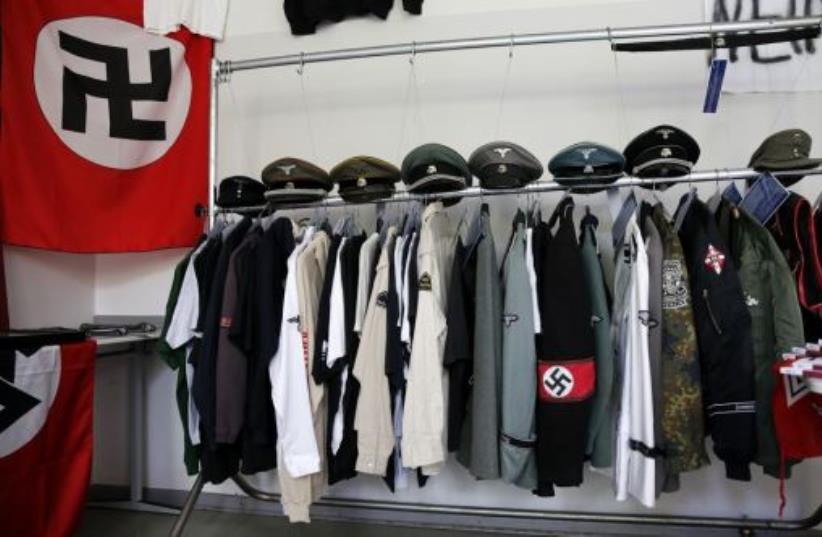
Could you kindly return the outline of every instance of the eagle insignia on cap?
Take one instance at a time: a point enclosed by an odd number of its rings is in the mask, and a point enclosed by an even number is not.
[[[506,158],[507,153],[511,151],[511,148],[501,147],[499,148],[494,148],[493,151],[499,154],[501,159],[502,158]]]
[[[367,181],[365,177],[359,177],[356,182],[357,187],[362,187],[360,188],[367,186]]]
[[[501,174],[507,173],[508,170],[507,165],[503,164],[500,164],[497,168],[497,172]]]
[[[290,165],[283,165],[277,166],[285,175],[290,176],[292,172],[296,167],[296,166],[297,165],[294,164]]]
[[[672,152],[670,148],[669,148],[666,147],[661,150],[660,155],[661,157],[665,157],[666,158],[672,156]]]
[[[662,128],[661,129],[657,129],[655,132],[660,135],[661,135],[664,140],[667,140],[672,133],[676,132],[672,129]]]
[[[285,184],[285,189],[293,189],[295,188],[295,184],[292,182],[290,181]]]
[[[599,150],[596,148],[583,148],[581,149],[577,149],[578,152],[583,155],[583,156],[585,160],[589,160],[591,154]],[[588,172],[586,167],[586,173],[592,173],[593,169],[591,172]]]
[[[427,167],[426,172],[428,174],[434,174],[438,171],[436,166],[432,164]]]

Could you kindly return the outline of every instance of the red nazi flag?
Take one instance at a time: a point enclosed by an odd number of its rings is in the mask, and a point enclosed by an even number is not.
[[[207,203],[209,76],[212,40],[182,31],[166,36],[151,35],[142,29],[142,2],[131,0],[91,1],[35,0],[20,2],[0,0],[3,41],[0,143],[0,204],[0,232],[5,243],[73,252],[124,252],[188,246],[194,243],[203,223],[195,214],[195,205]]]

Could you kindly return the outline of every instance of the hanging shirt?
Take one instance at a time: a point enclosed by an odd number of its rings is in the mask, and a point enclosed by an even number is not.
[[[184,26],[194,33],[218,40],[222,40],[224,32],[228,8],[228,0],[143,0],[143,26],[150,33],[164,35],[178,31]]]
[[[360,384],[360,392],[354,424],[357,434],[358,456],[356,466],[358,472],[375,475],[385,475],[389,459],[394,448],[394,439],[391,402],[388,381],[384,369],[384,360],[386,344],[387,300],[387,291],[389,284],[388,257],[393,249],[393,243],[396,230],[392,226],[388,231],[385,245],[380,256],[356,360],[353,374]]]
[[[200,445],[199,416],[191,391],[194,369],[189,360],[192,339],[198,335],[196,330],[200,311],[200,295],[199,284],[195,269],[195,260],[206,247],[208,240],[194,250],[187,265],[180,289],[178,298],[167,330],[166,341],[171,349],[185,348],[185,359],[184,374],[186,382],[187,402],[186,409],[187,419],[185,424],[192,446]]]
[[[704,445],[705,433],[701,378],[691,298],[688,282],[688,270],[681,243],[670,221],[662,204],[658,203],[654,208],[653,219],[663,241],[662,273],[663,278],[662,293],[662,375],[663,393],[662,426],[665,443],[662,447],[664,453],[665,477],[664,492],[670,492],[679,489],[679,474],[697,469],[710,463]]]
[[[280,341],[277,352],[269,365],[269,373],[271,385],[271,395],[276,414],[278,434],[278,457],[291,477],[296,478],[318,472],[320,468],[320,459],[313,427],[313,419],[306,375],[302,334],[300,329],[296,266],[297,257],[307,247],[313,233],[313,227],[305,230],[303,239],[288,258],[288,274],[286,279],[280,335]]]
[[[320,296],[322,289],[330,244],[330,239],[324,231],[317,231],[306,248],[298,255],[296,264],[297,278],[297,291],[299,306],[299,323],[303,346],[303,355],[306,379],[308,384],[314,434],[317,443],[320,460],[320,471],[311,475],[293,479],[287,471],[281,471],[277,473],[280,486],[283,509],[290,522],[309,522],[309,506],[323,495],[327,488],[327,479],[325,453],[326,424],[325,385],[316,383],[310,374],[309,359],[313,354],[316,323]]]
[[[345,315],[340,258],[348,238],[342,238],[337,254],[337,258],[334,270],[329,306],[328,337],[328,348],[326,358],[326,364],[329,369],[333,369],[335,363],[346,355]],[[342,442],[344,418],[342,400],[344,396],[348,373],[347,369],[343,368],[342,389],[339,395],[338,409],[331,418],[331,438],[330,442],[332,453],[336,455]]]
[[[519,223],[516,227],[503,268],[502,357],[500,442],[500,466],[503,480],[529,490],[535,489],[537,485],[537,473],[535,453],[536,439],[535,405],[537,384],[536,373],[537,369],[533,319],[533,295],[527,272],[526,231],[523,224]]]
[[[184,440],[184,461],[188,475],[196,475],[199,471],[199,456],[191,441],[188,426],[188,402],[190,398],[186,376],[186,370],[188,351],[188,347],[172,349],[167,341],[168,331],[178,302],[184,276],[191,264],[192,250],[175,268],[174,275],[165,310],[164,324],[156,348],[158,355],[173,369],[177,371],[177,379],[176,400],[182,424]]]
[[[441,202],[433,202],[423,211],[421,232],[417,255],[419,275],[417,285],[419,293],[411,356],[409,367],[403,423],[402,453],[406,467],[415,468],[422,467],[424,475],[437,475],[445,459],[446,449],[446,429],[448,377],[443,367],[443,354],[448,328],[446,322],[448,283],[454,252],[455,237]]]
[[[594,339],[596,371],[596,389],[593,401],[585,451],[590,457],[592,468],[607,468],[612,465],[613,447],[613,431],[614,427],[612,405],[613,405],[614,361],[611,337],[611,321],[606,290],[596,236],[598,221],[593,215],[588,215],[581,221],[581,253],[583,261],[583,268],[591,302],[592,323]]]
[[[413,316],[411,313],[412,306],[411,299],[412,294],[411,289],[416,276],[416,270],[412,275],[412,266],[417,265],[411,261],[416,257],[417,242],[417,233],[413,232],[406,244],[406,251],[403,282],[401,301],[403,305],[402,309],[401,328],[401,341],[410,348],[412,332],[412,321]]]
[[[477,479],[495,479],[500,476],[499,455],[499,392],[501,379],[502,341],[502,303],[495,243],[490,224],[490,217],[487,206],[483,205],[480,216],[481,221],[482,237],[476,247],[477,264],[475,289],[474,348],[472,387],[463,428],[458,459]]]
[[[631,216],[625,228],[625,233],[620,248],[616,250],[617,260],[615,279],[624,285],[624,301],[620,310],[615,310],[614,316],[618,324],[617,335],[619,343],[617,358],[622,367],[622,381],[616,433],[615,465],[616,499],[623,502],[631,495],[647,507],[655,506],[656,490],[655,474],[657,450],[654,444],[654,417],[650,362],[648,344],[648,289],[649,285],[648,260],[641,234],[635,216]]]
[[[368,304],[372,282],[372,268],[374,261],[379,249],[379,233],[372,233],[364,243],[360,251],[359,262],[359,272],[358,276],[356,308],[354,328],[355,332],[361,333],[362,329],[362,324],[364,320]]]
[[[543,236],[547,239],[542,249],[543,259],[541,269],[543,298],[541,302],[542,332],[537,351],[537,453],[538,487],[536,493],[541,496],[553,496],[555,486],[578,486],[582,483],[586,439],[592,399],[595,387],[594,341],[591,325],[590,301],[582,267],[582,259],[574,228],[572,198],[565,198],[557,207]],[[551,237],[550,230],[558,219],[559,223],[555,236]]]

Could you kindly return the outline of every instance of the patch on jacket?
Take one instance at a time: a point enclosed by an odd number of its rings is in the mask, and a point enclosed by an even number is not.
[[[386,291],[381,291],[377,296],[376,301],[376,305],[385,308],[387,307],[388,292]]]
[[[420,277],[418,281],[418,289],[422,291],[429,291],[432,289],[431,276],[427,273],[423,273]]]
[[[520,317],[516,314],[503,314],[503,323],[504,323],[506,327],[510,328],[513,323],[518,321]]]
[[[705,267],[719,275],[720,275],[725,264],[726,256],[711,244],[709,244],[704,262]]]
[[[757,298],[753,297],[752,295],[746,294],[745,297],[746,306],[748,307],[752,307],[759,306],[759,302]]]
[[[595,367],[593,358],[588,358],[581,360],[567,361],[558,363],[540,361],[538,365],[538,394],[541,402],[552,403],[566,403],[582,401],[592,396],[595,388]]]
[[[674,309],[680,309],[689,305],[689,293],[685,278],[682,261],[678,259],[667,259],[663,261],[662,270],[662,289],[663,293],[662,302],[663,309],[669,310]]]

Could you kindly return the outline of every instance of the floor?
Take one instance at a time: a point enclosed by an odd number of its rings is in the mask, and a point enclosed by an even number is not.
[[[309,524],[290,524],[282,517],[277,517],[207,511],[194,511],[183,537],[249,537],[253,536],[278,537],[386,537],[469,537],[478,533],[451,530],[417,529],[413,528],[344,522],[316,521]],[[159,514],[92,508],[86,510],[82,524],[75,537],[166,537],[175,521],[173,516]]]

